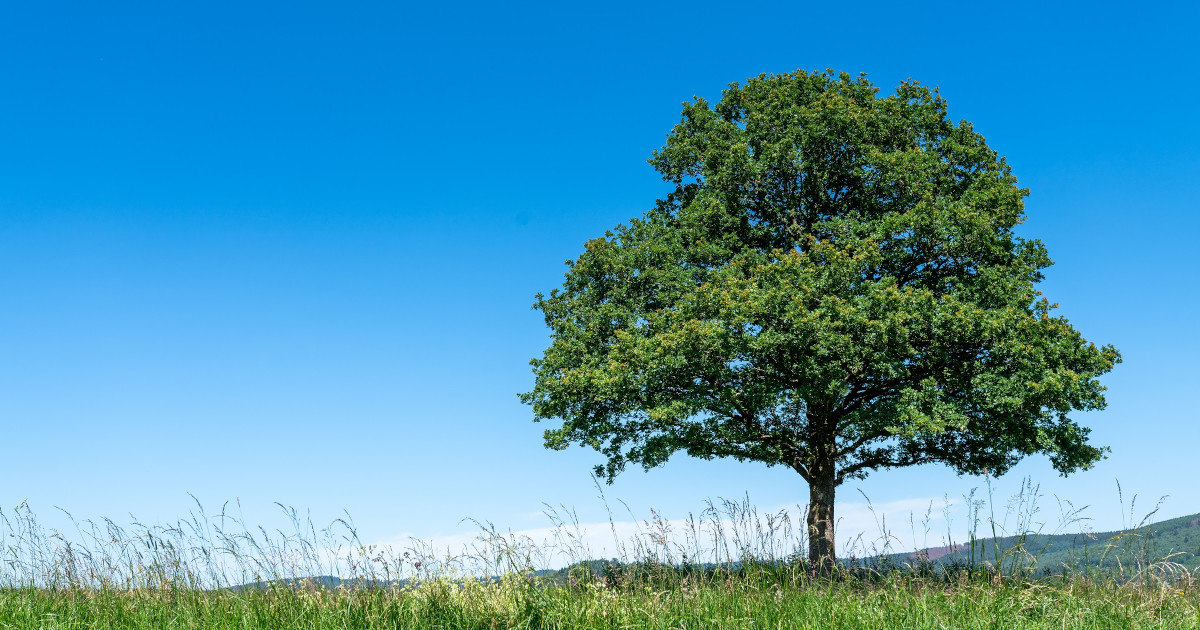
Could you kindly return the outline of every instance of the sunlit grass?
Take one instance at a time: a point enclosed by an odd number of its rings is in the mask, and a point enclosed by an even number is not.
[[[70,533],[44,529],[28,506],[1,512],[4,540],[0,578],[0,628],[872,628],[1200,628],[1200,585],[1191,570],[1168,559],[1121,553],[1111,545],[1086,551],[1115,558],[1111,567],[1063,563],[1055,568],[1037,565],[1037,550],[1019,545],[1001,548],[971,535],[967,560],[938,565],[916,557],[881,555],[891,537],[880,531],[882,547],[862,546],[867,562],[840,565],[833,575],[813,575],[803,563],[805,538],[783,513],[760,516],[747,502],[715,502],[677,531],[653,513],[639,534],[621,543],[619,559],[593,560],[569,511],[547,511],[555,526],[553,540],[537,542],[482,524],[475,544],[457,553],[438,553],[426,544],[397,549],[362,545],[347,518],[320,529],[287,508],[288,529],[271,531],[250,527],[224,509],[209,517],[200,506],[187,518],[168,526],[83,521]],[[1010,503],[1003,518],[970,502],[975,529],[1007,534],[1010,515],[1019,531],[1035,508],[1036,489],[1023,488],[1023,499]],[[1134,528],[1121,544],[1144,544]]]
[[[611,585],[598,581],[581,586],[551,585],[514,577],[493,582],[432,580],[408,587],[337,589],[308,588],[255,590],[241,593],[160,587],[122,591],[111,589],[13,589],[0,593],[0,623],[5,627],[169,628],[174,627],[239,628],[763,628],[1000,628],[1124,628],[1133,627],[1196,628],[1199,600],[1194,587],[1169,588],[1123,587],[1079,581],[1047,584],[970,581],[957,584],[932,583],[899,575],[878,582],[781,580],[776,576],[741,575],[694,581],[650,581]]]

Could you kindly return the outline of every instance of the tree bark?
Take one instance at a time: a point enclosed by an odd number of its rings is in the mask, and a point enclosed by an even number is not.
[[[822,574],[827,574],[831,571],[836,560],[834,530],[834,501],[836,486],[835,476],[831,466],[817,473],[810,481],[810,497],[807,516],[809,547],[809,570]]]

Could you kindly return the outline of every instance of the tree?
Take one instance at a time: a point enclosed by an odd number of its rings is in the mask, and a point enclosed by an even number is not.
[[[1106,405],[1098,378],[1121,360],[1116,348],[1088,343],[1035,288],[1051,262],[1043,243],[1013,234],[1024,218],[1022,189],[1006,163],[966,121],[951,122],[944,98],[913,81],[883,98],[865,76],[799,71],[731,84],[714,107],[699,97],[684,106],[681,120],[649,161],[675,188],[642,216],[586,243],[584,253],[568,265],[564,285],[535,301],[552,332],[551,345],[532,363],[537,381],[521,398],[538,420],[561,419],[561,426],[544,432],[547,448],[588,445],[608,458],[596,471],[610,482],[629,462],[655,468],[679,450],[700,458],[728,457],[790,467],[808,483],[809,560],[814,568],[834,563],[834,497],[838,485],[878,470],[941,462],[961,474],[1002,474],[1024,456],[1042,452],[1061,474],[1089,468],[1109,450],[1088,444],[1088,430],[1067,417],[1072,410],[1098,410]]]

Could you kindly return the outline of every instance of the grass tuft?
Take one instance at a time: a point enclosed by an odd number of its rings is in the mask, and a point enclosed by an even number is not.
[[[785,512],[761,515],[747,501],[711,501],[700,514],[673,524],[653,511],[638,534],[618,542],[619,557],[598,561],[584,543],[579,521],[569,509],[546,509],[554,527],[553,539],[539,544],[480,522],[476,542],[458,554],[440,553],[418,542],[403,550],[362,544],[348,517],[319,528],[292,508],[281,507],[289,527],[273,531],[249,526],[226,506],[210,517],[198,502],[188,517],[170,525],[71,520],[73,532],[44,529],[27,504],[0,513],[0,628],[872,628],[1200,628],[1200,590],[1196,570],[1174,551],[1163,556],[1148,516],[1111,535],[1081,532],[1072,553],[1059,558],[1059,539],[1032,529],[1038,489],[1028,483],[1001,515],[968,496],[970,534],[965,544],[948,543],[946,553],[893,553],[894,537],[881,527],[879,540],[864,546],[861,539],[831,575],[813,574],[804,561],[805,538]],[[1069,525],[1078,525],[1080,510],[1064,510]]]

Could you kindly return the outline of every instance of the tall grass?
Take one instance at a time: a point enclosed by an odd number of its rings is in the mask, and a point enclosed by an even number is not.
[[[652,511],[635,532],[623,536],[609,511],[615,557],[597,558],[575,513],[566,507],[547,507],[551,536],[539,541],[477,521],[478,537],[462,549],[440,549],[417,540],[404,548],[363,544],[348,516],[317,527],[308,515],[280,505],[286,526],[272,530],[246,524],[234,502],[209,515],[198,501],[187,517],[167,525],[69,519],[71,530],[42,527],[29,505],[0,510],[0,628],[97,627],[355,628],[359,627],[468,628],[953,627],[1200,627],[1200,586],[1193,572],[1168,558],[1151,558],[1144,526],[1156,510],[1134,522],[1115,541],[1087,541],[1083,511],[1061,502],[1058,529],[1077,527],[1084,534],[1078,557],[1053,567],[1039,565],[1040,509],[1038,488],[1028,482],[999,510],[988,485],[987,499],[965,496],[969,534],[962,543],[943,539],[957,553],[941,563],[923,554],[897,554],[898,539],[880,516],[876,540],[858,537],[846,543],[844,561],[833,575],[817,575],[807,570],[805,528],[795,525],[789,511],[761,513],[746,499],[709,501],[699,513],[673,522]],[[912,534],[929,535],[933,505],[921,520],[910,518]]]

